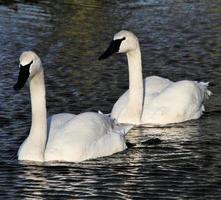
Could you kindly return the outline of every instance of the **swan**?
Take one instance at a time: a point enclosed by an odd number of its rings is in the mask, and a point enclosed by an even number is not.
[[[41,61],[37,54],[31,51],[27,51],[22,53],[20,57],[19,74],[17,82],[14,86],[15,91],[23,88],[28,79],[29,83],[32,109],[32,120],[30,132],[28,136],[18,150],[18,160],[44,162],[48,161],[79,162],[88,159],[107,156],[123,150],[127,148],[124,137],[126,132],[129,130],[115,124],[114,121],[104,114],[99,113],[87,112],[77,115],[65,113],[57,114],[52,116],[47,120],[46,102],[45,93],[44,72]]]
[[[117,120],[118,123],[136,124],[134,125],[146,124],[163,125],[171,123],[177,123],[193,119],[198,119],[202,114],[204,110],[204,106],[203,103],[205,98],[209,97],[212,93],[207,89],[208,83],[185,80],[175,82],[158,76],[151,76],[143,80],[142,73],[142,68],[141,53],[138,39],[131,31],[122,30],[114,35],[112,42],[108,48],[99,58],[99,60],[104,59],[115,53],[126,53],[128,61],[129,75],[129,88],[117,101],[114,105],[111,113],[111,117]]]

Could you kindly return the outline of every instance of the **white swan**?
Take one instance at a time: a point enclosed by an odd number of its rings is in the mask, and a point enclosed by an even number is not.
[[[204,98],[210,96],[211,92],[207,89],[208,83],[184,80],[182,81],[174,82],[167,79],[156,76],[147,77],[143,82],[142,73],[142,65],[140,48],[138,38],[131,32],[123,30],[115,34],[113,39],[109,47],[99,58],[100,59],[106,58],[115,52],[122,53],[126,53],[128,61],[129,73],[129,90],[122,95],[115,104],[111,113],[111,117],[116,119],[118,123],[141,124],[160,124],[162,125],[170,123],[176,123],[199,118],[202,114],[204,110],[204,106],[203,104]]]
[[[99,113],[88,112],[77,115],[61,113],[63,114],[52,115],[47,122],[44,76],[43,68],[40,59],[33,51],[28,51],[21,54],[20,59],[20,68],[18,80],[14,87],[15,90],[19,90],[24,86],[27,79],[29,79],[30,90],[32,109],[32,121],[30,133],[19,149],[18,154],[18,160],[38,161],[40,162],[47,161],[54,161],[77,162],[92,158],[107,156],[126,149],[125,139],[123,134],[126,129],[118,126],[108,117]]]

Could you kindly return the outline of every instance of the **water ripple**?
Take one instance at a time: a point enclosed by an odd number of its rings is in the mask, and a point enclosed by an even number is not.
[[[154,0],[126,1],[75,1],[53,2],[45,0],[41,1],[8,1],[0,0],[0,34],[1,38],[0,67],[0,144],[1,148],[0,159],[0,195],[1,199],[139,199],[221,199],[221,143],[220,127],[221,114],[220,55],[221,39],[220,18],[221,3],[217,1]],[[47,105],[49,114],[64,112],[76,113],[101,110],[105,112],[110,112],[112,106],[123,91],[128,88],[128,72],[126,60],[123,56],[117,56],[103,62],[96,61],[98,57],[109,43],[114,32],[123,28],[134,31],[140,39],[143,58],[143,72],[145,76],[153,75],[159,75],[175,80],[187,79],[202,80],[211,82],[210,88],[214,94],[206,104],[206,113],[201,119],[179,124],[172,124],[165,127],[142,126],[132,129],[126,139],[133,145],[125,151],[107,157],[90,160],[79,163],[47,163],[19,162],[16,155],[18,148],[29,132],[31,120],[30,98],[27,87],[20,93],[16,93],[11,89],[17,78],[18,56],[22,51],[31,49],[37,51],[43,60],[47,89]]]

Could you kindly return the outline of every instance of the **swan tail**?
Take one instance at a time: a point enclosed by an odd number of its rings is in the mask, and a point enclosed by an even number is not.
[[[131,129],[135,126],[131,124],[119,124],[116,119],[111,118],[111,113],[107,114],[105,114],[99,110],[98,113],[106,117],[110,120],[111,120],[112,127],[113,131],[114,132],[121,135],[122,136],[128,135],[127,134],[130,130]]]
[[[127,134],[130,130],[131,129],[135,126],[134,125],[128,124],[119,124],[115,121],[117,120],[113,120],[113,125],[112,127],[114,132],[120,135],[124,136],[128,135]]]
[[[208,89],[209,83],[210,82],[200,82],[198,83],[200,87],[200,88],[203,92],[204,93],[204,97],[205,99],[209,99],[209,98],[213,93]]]
[[[110,121],[112,129],[111,131],[113,131],[113,132],[118,134],[122,136],[125,136],[130,130],[131,129],[135,126],[134,125],[128,124],[119,124],[116,119],[111,118],[111,116],[110,116],[111,114],[105,114],[99,110],[98,113],[102,115],[109,121]]]

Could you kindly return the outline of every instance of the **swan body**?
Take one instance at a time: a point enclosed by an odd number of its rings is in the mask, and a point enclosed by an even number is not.
[[[18,155],[18,160],[37,161],[42,162],[49,161],[79,162],[88,159],[111,155],[127,148],[124,137],[126,128],[125,130],[122,126],[118,126],[114,121],[104,114],[98,113],[88,112],[76,115],[64,113],[53,115],[47,119],[46,109],[45,90],[43,67],[42,67],[40,59],[34,52],[29,51],[23,53],[20,57],[20,70],[18,80],[13,89],[20,90],[25,84],[26,80],[29,80],[31,98],[32,108],[32,120],[31,129],[29,135],[19,148]]]
[[[144,83],[145,87],[144,96],[144,107],[141,119],[140,124],[160,124],[162,125],[172,123],[176,123],[186,121],[192,119],[198,119],[202,114],[204,110],[203,102],[205,95],[209,96],[211,94],[207,89],[207,83],[190,81],[185,80],[183,81],[173,82],[167,79],[155,76],[150,76],[145,79]],[[128,101],[128,97],[129,91],[126,91],[118,100],[114,105],[111,113],[111,117],[117,119]],[[121,122],[125,124],[125,121]]]
[[[208,83],[185,80],[176,82],[174,82],[164,78],[156,76],[150,76],[143,80],[142,75],[142,70],[141,55],[138,38],[134,34],[128,31],[119,31],[115,36],[109,47],[100,58],[101,59],[106,58],[115,52],[122,53],[126,53],[128,59],[129,73],[129,90],[124,93],[118,100],[113,107],[111,114],[112,118],[116,119],[118,123],[141,124],[157,124],[162,125],[172,123],[176,123],[199,118],[202,114],[204,110],[204,99],[210,96],[211,92],[207,89]]]
[[[54,124],[52,116],[52,125],[49,134],[49,136],[45,152],[45,161],[51,161],[55,160],[74,161],[76,162],[91,158],[105,156],[124,150],[126,147],[123,137],[119,134],[113,132],[111,120],[107,117],[101,114],[91,112],[87,112],[78,115],[71,118],[63,124]]]

